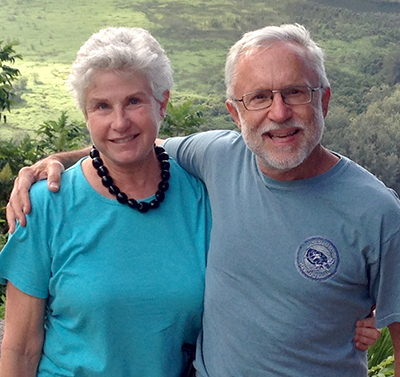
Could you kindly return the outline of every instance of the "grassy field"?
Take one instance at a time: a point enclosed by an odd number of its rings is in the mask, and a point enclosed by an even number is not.
[[[15,40],[20,44],[15,48],[23,57],[23,61],[17,61],[15,67],[19,67],[24,85],[22,97],[23,101],[7,115],[7,124],[0,123],[0,139],[20,138],[45,120],[56,119],[63,110],[68,111],[71,119],[81,120],[82,116],[76,110],[64,83],[77,50],[92,33],[106,26],[119,26],[142,27],[150,30],[163,45],[172,61],[176,83],[172,97],[176,100],[194,95],[199,96],[201,102],[210,101],[209,94],[215,95],[210,102],[219,102],[223,105],[224,86],[223,81],[223,63],[228,49],[232,42],[240,36],[245,22],[251,23],[251,16],[241,17],[239,13],[251,14],[250,10],[242,9],[237,15],[231,1],[137,1],[124,2],[116,0],[112,1],[93,0],[84,2],[77,0],[60,1],[56,0],[0,0],[1,15],[0,40],[7,42]],[[265,15],[265,22],[280,21],[285,17],[277,17],[272,6],[274,2],[252,2],[252,10],[261,10]]]
[[[63,110],[67,111],[71,119],[82,121],[82,116],[75,108],[64,82],[77,50],[90,35],[103,27],[116,26],[142,27],[150,30],[166,49],[174,68],[175,85],[172,95],[172,101],[193,97],[210,108],[209,115],[217,117],[209,121],[220,122],[223,126],[231,122],[224,109],[223,65],[228,48],[245,32],[269,24],[279,24],[289,22],[298,22],[306,25],[327,50],[330,65],[336,70],[339,63],[344,63],[340,68],[348,77],[349,84],[360,77],[368,84],[369,78],[364,79],[357,69],[359,54],[373,53],[374,49],[382,54],[390,48],[387,44],[382,48],[372,41],[386,32],[386,28],[398,29],[400,5],[392,0],[379,3],[393,6],[392,14],[386,15],[367,11],[366,4],[375,5],[378,1],[351,0],[351,9],[346,9],[346,2],[338,0],[316,0],[312,1],[298,0],[202,0],[132,0],[128,3],[120,0],[89,0],[84,2],[79,0],[0,0],[0,40],[7,42],[15,40],[19,43],[15,50],[23,56],[23,61],[17,61],[15,65],[21,72],[21,82],[17,87],[22,100],[7,116],[7,124],[0,123],[0,139],[18,139],[46,120],[57,119]],[[340,7],[336,8],[328,6],[333,3]],[[371,31],[371,24],[378,30]]]

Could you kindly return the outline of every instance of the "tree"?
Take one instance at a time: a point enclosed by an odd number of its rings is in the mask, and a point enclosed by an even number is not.
[[[5,63],[14,64],[16,59],[22,59],[21,55],[15,53],[14,46],[18,43],[14,42],[9,44],[5,44],[3,48],[3,41],[0,41],[0,113],[6,109],[9,111],[12,104],[12,90],[13,88],[12,83],[20,74],[20,70],[11,67]]]
[[[365,112],[354,119],[348,129],[348,156],[370,171],[380,179],[388,186],[400,193],[400,86],[392,88],[391,95],[371,103]]]

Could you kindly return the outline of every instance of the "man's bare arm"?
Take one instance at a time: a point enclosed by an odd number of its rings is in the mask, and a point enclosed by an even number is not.
[[[29,167],[25,167],[20,170],[18,176],[15,181],[13,189],[11,193],[9,202],[7,205],[7,210],[6,215],[10,233],[14,233],[17,219],[23,227],[27,224],[25,215],[30,213],[31,207],[29,196],[30,187],[36,182],[43,179],[48,179],[48,189],[55,192],[59,189],[61,175],[64,170],[64,167],[68,167],[72,165],[81,158],[89,153],[90,147],[79,150],[59,153],[50,156],[37,162],[33,165]]]
[[[395,377],[400,377],[400,322],[396,322],[391,324],[388,326],[390,332],[394,350],[395,366]]]

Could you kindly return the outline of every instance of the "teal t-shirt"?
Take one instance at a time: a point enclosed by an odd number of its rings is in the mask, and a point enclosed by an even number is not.
[[[27,228],[18,227],[0,255],[0,275],[2,284],[8,280],[25,293],[47,300],[46,333],[42,356],[38,371],[40,377],[70,376],[139,377],[179,377],[185,358],[180,347],[185,343],[195,344],[201,326],[206,258],[211,222],[207,194],[202,183],[182,170],[175,162],[171,161],[170,187],[163,202],[158,209],[143,214],[97,193],[86,180],[79,163],[63,174],[59,194],[47,191],[46,182],[40,182],[31,189],[32,212],[28,217]]]
[[[329,171],[315,178],[286,182],[274,181],[260,171],[255,156],[246,146],[240,134],[232,131],[212,131],[181,138],[173,138],[166,141],[165,147],[181,166],[204,181],[208,190],[213,216],[213,226],[208,257],[203,322],[203,337],[199,344],[195,365],[200,377],[363,377],[367,376],[366,353],[357,350],[353,342],[356,321],[368,315],[372,305],[376,304],[376,325],[382,327],[400,320],[400,203],[397,196],[366,170],[344,157]]]

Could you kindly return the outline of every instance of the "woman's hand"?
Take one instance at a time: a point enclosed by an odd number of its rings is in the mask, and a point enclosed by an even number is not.
[[[356,348],[362,351],[366,351],[369,347],[374,344],[380,336],[380,331],[375,328],[375,318],[376,317],[372,316],[359,321],[356,324],[356,330],[354,340]]]

